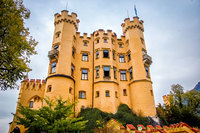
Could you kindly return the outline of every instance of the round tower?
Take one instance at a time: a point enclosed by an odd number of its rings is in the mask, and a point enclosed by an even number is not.
[[[141,20],[136,16],[137,17],[133,17],[133,21],[132,21],[128,18],[124,20],[124,23],[122,23],[122,27],[123,33],[125,36],[126,42],[130,43],[129,44],[128,47],[130,51],[129,50],[129,55],[128,55],[130,59],[129,64],[131,67],[131,71],[132,77],[129,83],[129,90],[131,94],[130,96],[131,108],[138,114],[140,114],[144,116],[155,116],[156,114],[154,99],[152,85],[152,83],[149,69],[152,62],[151,58],[147,53],[147,51],[145,45],[143,33],[144,29],[143,25],[143,21]]]
[[[104,30],[100,29],[100,30],[94,32],[94,107],[99,108],[100,110],[113,113],[117,111],[117,107],[119,106],[119,84],[117,80],[117,74],[116,51],[115,47],[116,39],[116,35],[111,30],[107,30],[107,34]]]
[[[68,14],[68,11],[64,10],[60,14],[56,13],[55,16],[54,25],[55,23],[55,29],[54,33],[52,47],[50,52],[49,50],[48,56],[50,61],[49,65],[48,76],[46,79],[46,84],[45,93],[44,97],[55,98],[62,97],[63,100],[67,100],[74,101],[74,91],[75,81],[73,76],[75,67],[75,62],[74,57],[75,53],[74,48],[74,44],[76,40],[76,31],[78,30],[78,26],[79,20],[78,21],[77,16],[75,13],[71,13],[71,15]]]

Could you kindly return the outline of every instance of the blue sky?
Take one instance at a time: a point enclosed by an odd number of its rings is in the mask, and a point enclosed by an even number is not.
[[[91,34],[94,31],[100,29],[110,29],[116,33],[119,38],[122,35],[121,24],[125,18],[129,17],[132,18],[134,14],[134,4],[136,4],[139,18],[144,21],[144,36],[148,53],[152,57],[153,63],[151,66],[151,75],[153,83],[154,94],[156,105],[160,102],[163,103],[162,96],[169,93],[171,85],[179,83],[185,88],[185,91],[192,89],[200,79],[200,10],[200,0],[122,0],[24,0],[25,5],[31,12],[31,18],[25,21],[26,26],[29,27],[31,35],[39,42],[38,46],[36,48],[38,54],[31,57],[31,62],[29,66],[33,69],[29,74],[29,78],[38,79],[45,79],[47,75],[48,64],[49,62],[47,54],[51,47],[52,43],[54,27],[54,14],[58,12],[59,13],[66,8],[67,2],[68,4],[67,9],[71,12],[76,12],[80,21],[79,26],[79,32]],[[0,92],[0,131],[3,133],[8,131],[8,124],[12,119],[11,112],[15,112],[18,95],[19,90],[10,90],[12,91]]]

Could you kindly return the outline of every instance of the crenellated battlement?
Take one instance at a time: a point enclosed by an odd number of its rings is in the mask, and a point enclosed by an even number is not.
[[[89,37],[88,33],[83,33],[83,35],[80,35],[80,32],[76,32],[78,33],[76,34],[78,38],[82,38],[88,40],[90,40],[91,39],[93,35],[91,33]]]
[[[102,37],[113,37],[113,38],[117,37],[116,33],[115,32],[111,32],[113,31],[109,29],[106,31],[102,29],[98,29],[98,30],[93,32],[94,37],[97,38],[101,36]]]
[[[26,90],[44,90],[45,88],[46,81],[45,80],[37,79],[32,79],[28,80],[30,79],[26,79],[22,81],[21,84],[21,89]]]
[[[121,24],[123,32],[123,34],[125,34],[127,30],[134,28],[138,28],[139,29],[143,32],[144,31],[143,22],[141,19],[140,21],[138,17],[133,17],[133,19],[131,22],[130,18],[127,18],[123,21],[125,22]]]
[[[56,25],[62,22],[64,22],[68,23],[73,24],[76,30],[78,30],[78,23],[80,22],[78,18],[77,20],[77,14],[72,12],[71,15],[70,13],[69,15],[67,10],[63,10],[62,12],[61,10],[61,14],[57,13],[53,16],[55,17],[54,20],[54,24]]]

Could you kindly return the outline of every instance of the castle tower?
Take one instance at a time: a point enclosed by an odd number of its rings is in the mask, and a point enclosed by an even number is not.
[[[117,63],[116,44],[117,38],[115,33],[108,29],[106,33],[105,31],[101,29],[99,30],[94,32],[94,71],[95,69],[94,76],[94,107],[101,109],[103,111],[109,112],[111,113],[116,112],[119,105],[119,98],[120,100],[119,91],[119,85],[117,75]]]
[[[73,47],[76,40],[76,33],[78,29],[78,25],[79,21],[76,14],[72,12],[69,16],[68,11],[64,10],[60,14],[56,13],[55,16],[54,25],[55,23],[55,28],[53,40],[52,47],[51,51],[49,51],[48,56],[50,61],[49,66],[48,75],[46,84],[45,93],[44,97],[55,98],[63,97],[62,98],[63,100],[67,100],[74,101],[75,80],[74,77],[75,61],[73,57],[75,53],[73,50]]]
[[[154,99],[152,85],[149,68],[150,68],[151,62],[152,64],[151,58],[147,53],[147,51],[145,45],[143,33],[144,29],[143,25],[143,21],[141,20],[136,16],[137,17],[133,17],[133,21],[129,21],[131,20],[129,18],[125,19],[121,26],[122,26],[123,33],[125,36],[126,42],[130,43],[129,44],[128,47],[130,51],[129,58],[132,58],[129,62],[129,64],[131,68],[133,77],[130,81],[129,84],[131,108],[138,114],[142,113],[145,116],[155,116],[156,114]]]

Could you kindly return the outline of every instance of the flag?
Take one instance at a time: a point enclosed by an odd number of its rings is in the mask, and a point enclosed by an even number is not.
[[[136,5],[134,5],[135,16],[136,15],[137,17],[137,12]]]

